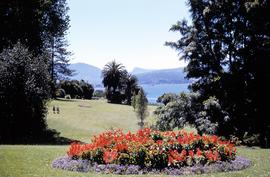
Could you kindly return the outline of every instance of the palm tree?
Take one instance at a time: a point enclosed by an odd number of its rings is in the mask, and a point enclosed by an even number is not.
[[[131,105],[131,100],[132,96],[135,92],[136,95],[139,90],[138,84],[138,80],[136,76],[131,74],[127,74],[125,78],[125,82],[124,80],[125,86],[125,94],[126,100],[128,105]]]
[[[108,101],[113,102],[118,102],[122,99],[118,97],[121,95],[120,92],[123,86],[122,80],[124,79],[127,74],[127,72],[124,66],[120,63],[118,63],[114,60],[111,62],[107,63],[104,67],[102,71],[102,73],[103,81],[102,79],[103,84],[107,91],[107,97]]]

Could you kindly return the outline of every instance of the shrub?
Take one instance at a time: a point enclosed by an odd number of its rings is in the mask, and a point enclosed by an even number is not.
[[[66,94],[64,89],[57,89],[55,94],[57,98],[58,97],[61,98],[65,98]]]
[[[107,131],[93,138],[91,144],[84,144],[72,143],[67,153],[70,158],[77,159],[88,160],[93,163],[106,164],[138,165],[142,167],[161,169],[168,167],[174,167],[191,166],[197,164],[210,164],[219,161],[229,161],[235,159],[236,155],[236,147],[228,141],[225,141],[216,136],[204,135],[203,136],[196,134],[183,131],[170,131],[164,132],[154,131],[148,128],[139,130],[137,133],[133,134],[129,132],[125,135],[121,130]]]
[[[230,129],[228,122],[230,119],[227,112],[222,109],[218,99],[210,96],[207,100],[200,100],[200,94],[192,92],[190,93],[182,93],[179,95],[165,94],[159,98],[159,102],[163,102],[164,105],[159,106],[154,112],[157,117],[155,128],[163,131],[168,130],[172,130],[175,128],[181,129],[187,124],[194,125],[199,133],[204,134],[202,133],[211,134],[228,135],[228,131],[226,131]]]
[[[30,51],[18,42],[12,49],[5,49],[0,55],[0,110],[0,143],[27,143],[40,142],[45,140],[47,128],[45,116],[47,111],[46,104],[49,98],[50,89],[49,84],[49,75],[47,66],[45,62],[49,59],[44,56],[34,56]]]

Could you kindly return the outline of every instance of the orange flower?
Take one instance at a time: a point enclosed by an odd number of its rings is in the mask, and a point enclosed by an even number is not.
[[[109,151],[105,151],[103,155],[103,159],[106,164],[113,162],[117,157],[118,156],[118,152],[116,150],[113,150]]]

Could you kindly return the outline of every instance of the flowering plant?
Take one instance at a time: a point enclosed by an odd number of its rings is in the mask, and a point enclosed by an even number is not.
[[[76,159],[88,160],[94,163],[103,164],[138,165],[142,167],[147,167],[161,169],[167,167],[174,167],[191,166],[197,164],[210,164],[219,161],[227,161],[234,160],[236,156],[236,149],[234,145],[228,141],[221,140],[221,138],[217,136],[203,135],[202,136],[194,133],[190,133],[183,131],[169,131],[163,132],[152,130],[148,128],[137,131],[137,133],[128,132],[127,135],[120,130],[106,131],[97,136],[94,136],[90,144],[84,144],[72,143],[67,153],[69,157]]]

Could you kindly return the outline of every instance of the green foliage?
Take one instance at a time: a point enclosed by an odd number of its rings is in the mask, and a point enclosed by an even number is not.
[[[132,96],[137,93],[138,93],[139,88],[138,87],[138,81],[135,75],[129,74],[128,74],[123,78],[124,84],[124,89],[126,104],[131,105],[132,100]]]
[[[149,113],[148,114],[147,107],[148,101],[145,94],[143,89],[141,88],[136,97],[135,110],[136,113],[138,118],[141,121],[137,124],[142,128],[144,127],[144,121],[146,117],[147,117]]]
[[[163,131],[168,130],[172,130],[175,128],[179,128],[177,129],[183,128],[186,123],[189,123],[194,124],[197,117],[197,113],[200,106],[201,105],[196,105],[196,101],[198,96],[199,95],[194,93],[190,94],[181,93],[179,96],[175,97],[175,100],[173,99],[165,105],[162,105],[157,108],[154,113],[157,117],[156,128]],[[167,97],[166,94],[161,97],[165,98],[169,98],[171,97],[170,93]]]
[[[65,98],[66,94],[65,90],[63,89],[57,89],[55,94],[57,98],[58,97],[61,98]]]
[[[106,64],[102,71],[102,75],[103,79],[102,81],[104,86],[106,89],[106,96],[109,102],[116,103],[120,103],[122,102],[120,90],[121,91],[123,87],[123,82],[122,82],[125,77],[127,72],[124,66],[120,63],[117,63],[115,60],[111,62]]]
[[[175,101],[178,97],[178,95],[173,93],[165,93],[157,99],[158,104],[159,103],[163,103],[165,106],[170,102]]]
[[[103,70],[102,71],[103,80],[103,84],[106,89],[106,97],[108,101],[108,102],[115,103],[121,103],[125,102],[126,104],[131,105],[131,100],[133,92],[137,93],[139,89],[138,88],[137,79],[134,75],[128,74],[128,73],[125,68],[121,63],[117,63],[116,61],[112,61],[112,62],[106,64]]]
[[[184,20],[172,26],[171,31],[180,32],[181,36],[179,40],[175,42],[167,42],[166,44],[179,51],[182,60],[188,61],[188,65],[185,69],[188,78],[194,78],[195,82],[189,87],[196,92],[200,92],[200,99],[201,103],[211,97],[217,98],[220,108],[214,108],[217,110],[225,110],[229,115],[230,119],[224,123],[221,119],[211,118],[204,114],[212,114],[210,109],[206,108],[206,112],[202,112],[202,116],[207,118],[206,121],[210,121],[212,124],[219,123],[219,127],[223,127],[223,131],[218,132],[224,135],[234,134],[240,137],[242,137],[246,131],[255,134],[259,133],[261,141],[265,136],[269,141],[270,124],[270,120],[265,117],[268,113],[268,108],[262,99],[266,100],[270,99],[268,92],[270,88],[267,84],[270,80],[270,74],[268,57],[270,57],[270,37],[269,33],[270,29],[270,18],[268,14],[270,7],[270,1],[236,1],[188,0],[191,16],[191,24]],[[212,103],[217,102],[212,99]]]
[[[0,36],[1,40],[0,45],[0,53],[5,48],[11,47],[19,41],[24,45],[32,52],[34,56],[41,55],[49,53],[51,57],[47,57],[45,62],[48,66],[48,70],[51,76],[52,84],[51,82],[52,96],[55,91],[55,81],[58,79],[63,79],[63,77],[70,76],[73,72],[68,68],[69,64],[69,60],[70,52],[66,49],[68,45],[65,36],[69,27],[69,17],[67,13],[69,9],[67,6],[66,0],[48,0],[44,1],[34,0],[28,1],[30,0],[10,0],[8,1],[1,1],[0,6],[0,21],[1,31]]]
[[[258,145],[260,140],[259,139],[260,135],[258,134],[251,134],[250,136],[250,134],[246,132],[243,137],[243,144],[249,146],[253,146]]]
[[[65,93],[70,95],[72,99],[77,98],[91,99],[93,95],[94,89],[92,85],[88,83],[83,80],[79,81],[75,80],[67,81],[69,80],[63,80],[65,81],[60,81],[59,86],[57,87],[59,87],[65,91]]]
[[[196,93],[182,93],[179,95],[165,94],[159,99],[164,101],[166,104],[160,106],[156,109],[154,113],[155,113],[157,117],[156,128],[163,131],[168,130],[172,130],[175,128],[182,129],[186,124],[190,124],[195,126],[197,130],[200,134],[206,133],[207,134],[212,134],[219,133],[226,130],[224,125],[229,119],[227,113],[223,110],[222,110],[218,100],[214,97],[210,97],[206,100],[201,103],[200,98],[200,94]]]
[[[92,99],[93,94],[94,90],[93,86],[92,85],[88,83],[83,80],[80,81],[80,87],[82,88],[83,94],[82,92],[82,97],[85,99]]]
[[[47,110],[46,107],[46,101],[48,100],[50,87],[48,82],[49,78],[47,66],[44,62],[48,59],[44,56],[40,56],[34,57],[25,47],[18,43],[11,49],[5,49],[0,55],[0,105],[1,109],[0,114],[0,143],[21,143],[42,142],[46,135],[47,128],[45,118]]]
[[[131,105],[135,111],[136,105],[136,95],[134,91],[133,94],[133,95],[131,99]]]

